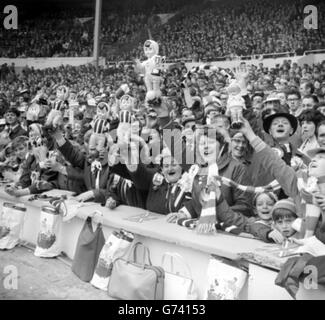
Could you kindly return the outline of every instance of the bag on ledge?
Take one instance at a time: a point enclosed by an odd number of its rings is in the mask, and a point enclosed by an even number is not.
[[[226,259],[218,259],[212,256],[211,257],[208,264],[207,273],[207,286],[205,300],[234,300],[238,299],[239,294],[243,287],[246,281],[248,272],[241,266],[235,262],[224,260]]]
[[[92,279],[99,255],[104,245],[105,241],[104,235],[102,229],[102,224],[98,222],[97,227],[95,232],[93,231],[92,222],[92,218],[88,217],[86,220],[79,236],[72,266],[72,270],[82,281],[88,282]]]
[[[170,264],[170,268],[165,268],[164,300],[198,300],[198,293],[194,283],[189,265],[186,262],[180,254],[167,252],[163,255],[161,264],[164,268],[165,264],[166,258],[169,258]],[[174,267],[177,264],[179,268]]]
[[[121,229],[120,231],[113,231],[111,235],[110,235],[100,253],[98,261],[91,283],[95,287],[105,291],[107,291],[107,289],[113,265],[113,260],[122,257],[126,254],[130,247],[134,239],[134,235],[132,233],[125,231]]]
[[[37,241],[37,245],[34,254],[35,256],[40,257],[49,258],[58,256],[61,252],[58,239],[59,232],[62,218],[58,209],[52,206],[41,206],[40,225],[40,230],[38,234]]]
[[[2,211],[0,214],[0,249],[13,249],[19,242],[20,236],[23,228],[24,218],[26,210],[24,204],[15,204],[4,201]]]
[[[127,260],[120,258],[116,259],[113,264],[112,274],[111,275],[108,286],[108,295],[115,298],[125,300],[164,300],[164,270],[160,267],[152,266],[149,249],[139,242],[133,246],[133,247]],[[137,247],[142,246],[144,250],[143,256],[141,261],[137,261]],[[145,263],[145,255],[147,255],[148,264]],[[133,259],[129,258],[133,253]]]

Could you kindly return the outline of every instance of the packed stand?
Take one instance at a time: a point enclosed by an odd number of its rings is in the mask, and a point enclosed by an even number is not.
[[[301,55],[306,51],[325,48],[324,2],[317,4],[318,12],[318,30],[308,30],[304,28],[304,20],[303,5],[296,1],[282,2],[256,1],[252,0],[240,3],[226,2],[220,2],[191,7],[181,7],[182,2],[173,5],[169,2],[162,4],[158,2],[147,8],[135,8],[131,11],[132,6],[127,10],[117,13],[109,11],[103,11],[102,15],[101,36],[102,43],[101,54],[111,61],[124,61],[142,57],[142,45],[132,49],[132,45],[126,50],[115,49],[110,46],[129,44],[142,32],[148,33],[146,28],[151,28],[151,32],[161,45],[161,53],[171,60],[182,59],[187,59],[195,61],[212,61],[219,58],[230,59],[240,56],[257,55],[288,52]],[[12,58],[39,57],[84,57],[92,55],[94,20],[82,23],[78,22],[78,17],[92,17],[94,12],[74,11],[45,14],[33,19],[21,19],[19,30],[2,31],[0,51],[0,56]],[[170,22],[155,29],[147,23],[152,14],[178,12],[177,16]]]
[[[132,66],[96,69],[92,66],[64,67],[41,70],[26,68],[19,74],[15,73],[14,66],[2,66],[0,87],[1,173],[7,192],[14,196],[36,195],[52,189],[62,189],[74,192],[78,201],[93,201],[101,203],[112,210],[121,204],[139,207],[165,215],[168,222],[176,222],[182,226],[196,229],[201,233],[208,233],[217,229],[238,234],[248,234],[264,241],[281,243],[288,238],[315,235],[320,241],[325,242],[323,230],[325,197],[323,186],[325,146],[325,62],[311,66],[286,61],[274,68],[267,68],[262,65],[248,67],[243,62],[235,70],[223,69],[205,65],[189,70],[181,63],[170,66],[168,70],[160,70],[160,78],[159,95],[150,97],[148,87],[150,83]],[[317,219],[306,210],[306,194],[313,194],[313,210],[318,212]],[[171,130],[176,130],[175,146],[165,136]],[[314,192],[307,182],[316,181]],[[207,197],[214,194],[212,206]]]

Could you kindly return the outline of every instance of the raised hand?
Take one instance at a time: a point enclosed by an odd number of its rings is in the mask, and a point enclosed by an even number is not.
[[[178,219],[186,218],[187,216],[184,212],[180,211],[179,212],[175,212],[169,213],[166,217],[167,222],[170,223],[176,223]]]
[[[275,243],[279,243],[279,244],[284,242],[285,238],[278,230],[273,230],[269,233],[268,237],[274,241]]]

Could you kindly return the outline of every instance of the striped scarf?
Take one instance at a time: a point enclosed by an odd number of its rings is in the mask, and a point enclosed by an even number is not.
[[[316,178],[314,177],[309,177],[307,171],[299,171],[297,174],[298,178],[297,185],[300,192],[301,202],[301,208],[302,214],[305,219],[304,223],[302,225],[302,230],[300,231],[304,236],[306,238],[313,236],[317,225],[322,214],[322,221],[325,222],[325,212],[322,211],[320,207],[314,204],[313,201],[314,193],[321,192],[320,185],[325,185],[325,177]]]
[[[281,189],[281,185],[276,181],[278,180],[274,180],[270,183],[264,186],[252,187],[254,186],[248,186],[242,185],[228,178],[220,176],[215,177],[223,184],[229,187],[233,187],[238,189],[244,192],[254,193],[258,193],[267,192],[273,191],[273,192]]]
[[[214,223],[215,225],[216,221],[216,193],[215,191],[211,191],[203,190],[203,194],[206,198],[207,199],[203,202],[201,214],[198,223],[198,225],[203,224]],[[208,175],[207,184],[209,184],[209,180],[216,176],[218,176],[218,172],[219,173],[217,164],[213,164],[208,167]]]

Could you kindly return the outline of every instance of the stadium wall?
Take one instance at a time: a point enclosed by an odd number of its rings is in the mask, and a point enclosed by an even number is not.
[[[0,58],[0,65],[6,63],[10,66],[13,62],[18,71],[26,66],[31,67],[38,69],[53,68],[58,67],[62,65],[67,65],[76,66],[88,64],[94,62],[94,57],[59,57],[57,58],[19,58],[15,59],[5,58]],[[219,61],[208,63],[212,65],[223,68],[232,68],[238,66],[239,61],[245,61],[247,65],[257,65],[262,62],[264,66],[269,68],[274,67],[278,64],[280,64],[285,60],[290,60],[294,62],[298,63],[298,65],[317,63],[319,63],[325,60],[325,53],[321,53],[317,54],[312,54],[301,56],[284,57],[274,58],[259,59],[241,60],[240,59],[225,61]],[[186,65],[188,69],[202,64],[202,62],[187,62]],[[106,63],[105,58],[101,57],[100,60],[99,65],[104,66]],[[174,63],[165,63],[166,67]],[[125,62],[128,63],[132,63],[131,61]]]
[[[7,63],[8,65],[15,64],[15,67],[19,69],[27,66],[29,67],[33,67],[36,69],[55,68],[63,65],[67,65],[76,66],[88,64],[94,62],[94,57],[58,57],[56,58],[19,58],[15,59],[5,58],[0,58],[0,65]],[[101,65],[105,65],[105,59],[101,57],[99,64]]]

